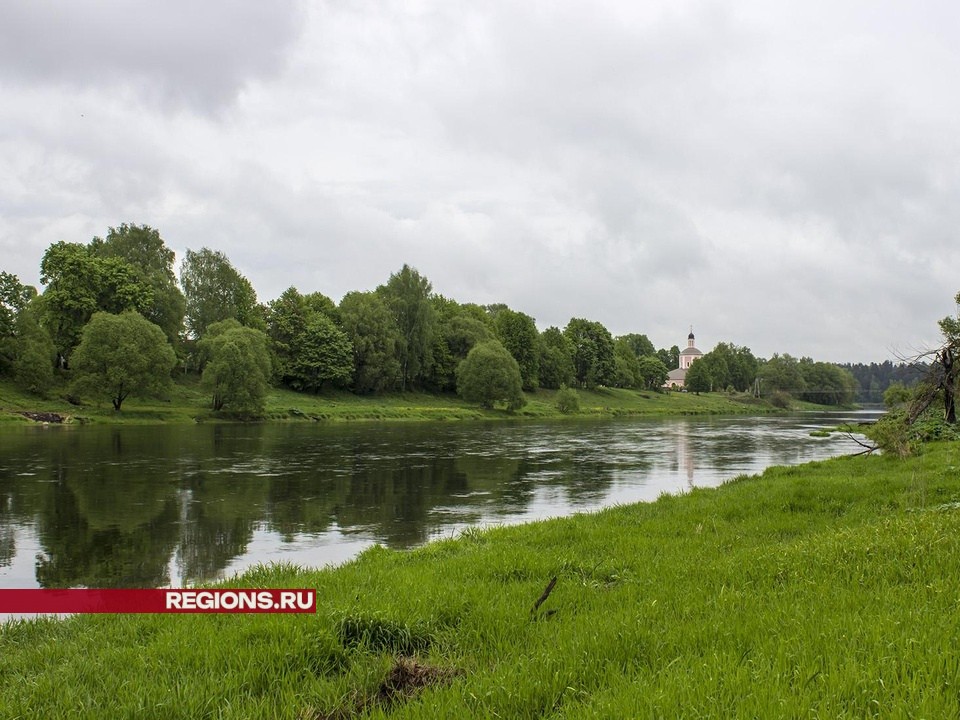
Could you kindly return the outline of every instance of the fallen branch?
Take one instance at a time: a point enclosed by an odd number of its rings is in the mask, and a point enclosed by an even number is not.
[[[544,591],[531,608],[531,615],[534,615],[540,607],[547,599],[555,586],[558,578],[554,576],[546,587]]]

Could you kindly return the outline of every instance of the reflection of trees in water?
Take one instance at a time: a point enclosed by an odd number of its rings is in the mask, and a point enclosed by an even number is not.
[[[176,561],[182,577],[190,582],[215,578],[234,558],[244,553],[264,513],[269,484],[268,480],[251,475],[220,475],[198,472],[183,483],[180,519],[180,533]]]
[[[115,504],[99,508],[92,524],[83,511],[91,507],[83,492],[83,479],[72,482],[51,483],[45,506],[37,515],[37,534],[44,552],[38,556],[36,564],[37,581],[44,588],[81,586],[92,587],[154,587],[168,583],[168,564],[176,539],[176,506],[171,497],[165,500],[158,497],[152,505],[149,521],[135,526],[124,519],[124,504]],[[111,524],[103,521],[112,511],[118,522]]]

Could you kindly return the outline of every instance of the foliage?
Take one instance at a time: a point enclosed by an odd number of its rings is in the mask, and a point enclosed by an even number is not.
[[[777,391],[781,391],[790,394],[800,394],[805,388],[805,382],[798,361],[788,354],[774,354],[770,359],[761,365],[758,371],[758,376],[761,380],[761,388],[764,395],[769,395]]]
[[[803,380],[803,389],[799,396],[803,400],[823,405],[848,405],[853,403],[856,395],[856,380],[850,372],[833,364],[822,362],[815,362],[809,358],[803,358],[799,363],[799,367]]]
[[[892,382],[883,393],[883,398],[885,406],[889,409],[894,409],[911,401],[913,396],[912,391],[900,382]]]
[[[893,383],[899,383],[909,388],[915,386],[922,378],[927,368],[925,363],[894,363],[888,360],[880,363],[870,363],[842,364],[838,366],[851,372],[857,382],[858,391],[855,401],[860,402],[876,403],[883,400],[883,394]]]
[[[271,369],[267,335],[261,331],[240,325],[238,321],[232,319],[209,325],[206,335],[200,342],[201,351],[209,358],[202,374],[202,386],[212,395],[212,407],[215,412],[226,408],[236,413],[246,415],[258,415],[263,414]]]
[[[351,344],[344,332],[333,323],[325,314],[314,313],[307,318],[305,326],[294,339],[295,354],[288,366],[291,387],[296,390],[317,391],[327,384],[339,387],[345,386],[349,383],[353,368],[353,356]]]
[[[36,295],[36,290],[29,286],[23,286],[15,275],[0,271],[0,376],[7,374],[12,369],[15,358],[18,354],[17,343],[19,315]]]
[[[331,300],[321,293],[302,295],[294,287],[290,287],[278,298],[268,304],[266,312],[266,327],[274,357],[273,368],[275,377],[290,388],[315,391],[327,383],[339,386],[348,384],[353,368],[353,350],[347,337],[334,321],[340,318],[340,313]]]
[[[706,361],[709,367],[713,383],[713,389],[719,389],[731,387],[740,392],[746,391],[753,386],[758,370],[759,363],[749,348],[737,346],[732,343],[721,342],[716,345],[714,349],[704,355],[698,362]]]
[[[399,335],[397,354],[400,367],[401,390],[406,390],[408,386],[415,384],[425,378],[432,364],[433,339],[436,332],[436,315],[431,300],[432,287],[429,281],[416,270],[404,264],[401,270],[391,275],[387,283],[378,287],[377,291],[384,300],[394,319]]]
[[[359,394],[379,392],[394,388],[399,382],[400,367],[397,358],[397,348],[400,338],[393,318],[382,297],[376,293],[349,292],[343,298],[339,306],[339,312],[345,333],[352,348],[352,389]]]
[[[203,338],[209,326],[215,323],[229,319],[235,319],[243,325],[260,329],[264,327],[262,312],[257,304],[256,294],[250,282],[235,269],[224,253],[203,247],[198,251],[187,250],[180,269],[180,280],[186,304],[185,322],[188,333],[195,339]]]
[[[639,359],[639,374],[642,387],[648,390],[656,391],[660,391],[667,381],[669,372],[667,368],[658,356],[644,356]]]
[[[41,262],[41,282],[47,285],[42,296],[42,322],[51,335],[59,355],[67,362],[78,343],[83,329],[96,311],[118,314],[128,310],[148,312],[154,301],[152,289],[141,278],[140,271],[119,257],[97,257],[89,247],[81,244],[58,242],[48,247]]]
[[[614,344],[614,373],[612,385],[616,387],[627,388],[637,388],[642,386],[639,359],[630,343],[619,337]]]
[[[117,228],[110,227],[105,239],[94,238],[90,245],[91,255],[101,258],[119,258],[138,270],[141,282],[150,289],[152,299],[149,305],[142,306],[142,314],[148,320],[159,326],[172,343],[177,341],[182,330],[185,311],[185,299],[177,284],[174,272],[175,252],[166,246],[157,230],[145,225],[122,224]]]
[[[495,402],[504,402],[509,410],[516,410],[523,406],[526,401],[522,392],[522,382],[518,363],[500,342],[492,340],[479,343],[472,348],[457,370],[457,391],[467,402],[476,402],[486,408],[492,408]]]
[[[462,305],[453,300],[440,296],[430,298],[435,310],[436,324],[432,354],[432,363],[429,375],[429,386],[436,391],[444,392],[456,390],[456,369],[466,357],[472,347],[479,342],[494,339],[493,321],[484,309],[474,305]]]
[[[648,337],[644,334],[630,333],[617,338],[617,342],[625,344],[630,349],[634,356],[638,357],[655,356],[657,352]]]
[[[614,346],[611,334],[601,323],[579,318],[572,318],[563,332],[573,347],[573,362],[576,382],[582,387],[591,388],[603,385],[611,385],[614,380],[615,367],[614,354]]]
[[[29,392],[42,397],[46,396],[54,382],[54,367],[57,353],[52,340],[39,324],[39,312],[38,303],[34,301],[20,310],[16,320],[16,338],[13,343],[14,357],[12,365],[14,378],[18,385]]]
[[[575,370],[573,362],[573,345],[564,333],[556,327],[549,327],[540,336],[539,344],[540,348],[540,386],[547,388],[556,389],[575,382]]]
[[[698,394],[702,392],[711,392],[714,382],[711,370],[711,364],[702,358],[694,360],[687,370],[684,382],[684,388],[689,391]]]
[[[555,405],[558,411],[564,414],[575,414],[580,412],[580,403],[578,394],[575,390],[564,385],[559,390],[556,395],[555,401]]]
[[[790,394],[781,390],[776,390],[768,396],[768,400],[773,407],[780,409],[789,409],[792,399]]]
[[[501,343],[517,361],[521,374],[523,389],[529,391],[536,390],[539,385],[539,363],[538,340],[539,334],[533,318],[523,313],[505,308],[497,312],[494,319],[497,337]]]
[[[130,395],[158,395],[166,392],[170,384],[170,373],[176,363],[176,357],[162,330],[134,310],[117,315],[103,312],[97,312],[83,330],[82,337],[73,357],[74,386],[78,392],[92,394],[104,393],[110,398],[115,410],[119,411],[124,400]]]

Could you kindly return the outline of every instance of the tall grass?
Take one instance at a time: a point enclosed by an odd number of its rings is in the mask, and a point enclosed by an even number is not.
[[[0,717],[152,717],[163,718],[500,717],[505,718],[960,717],[960,590],[960,443],[937,443],[917,458],[861,457],[769,470],[759,477],[738,479],[720,488],[569,518],[462,534],[406,553],[374,547],[344,567],[310,572],[286,566],[258,568],[236,579],[235,585],[273,587],[313,586],[319,591],[317,616],[82,616],[65,621],[19,622],[0,631]],[[394,693],[388,681],[400,667],[435,668],[440,680]],[[533,607],[553,576],[557,584],[541,606]]]

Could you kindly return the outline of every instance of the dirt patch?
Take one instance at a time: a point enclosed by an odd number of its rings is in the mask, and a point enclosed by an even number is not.
[[[454,678],[463,674],[462,670],[451,668],[441,668],[421,664],[412,658],[400,658],[396,662],[378,689],[377,700],[383,704],[389,704],[402,699],[408,699],[421,690],[430,686],[446,684]]]
[[[364,695],[356,691],[338,707],[328,712],[319,712],[309,709],[300,715],[305,720],[347,720],[360,716],[375,707],[387,709],[399,702],[409,701],[425,688],[447,684],[455,678],[464,674],[463,670],[452,668],[442,668],[422,664],[413,658],[403,657],[397,659],[385,678],[372,695]]]
[[[25,411],[18,414],[36,422],[53,423],[62,423],[66,421],[65,417],[55,413],[33,412],[27,412]]]

